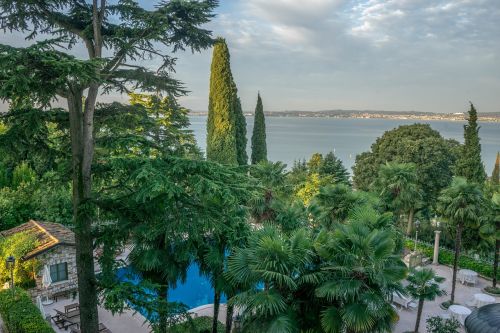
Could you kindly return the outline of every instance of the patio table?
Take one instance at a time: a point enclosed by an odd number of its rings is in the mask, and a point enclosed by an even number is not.
[[[465,319],[466,319],[468,315],[470,315],[472,311],[466,307],[458,305],[451,305],[448,310],[449,311],[451,316],[456,319],[462,324],[460,325],[464,325]]]
[[[469,283],[474,284],[475,286],[477,278],[478,274],[477,272],[467,269],[462,269],[458,271],[458,277],[462,284]]]
[[[474,302],[475,306],[479,308],[480,307],[485,306],[483,305],[493,304],[496,302],[495,298],[489,295],[481,293],[476,293],[478,294],[474,294]]]

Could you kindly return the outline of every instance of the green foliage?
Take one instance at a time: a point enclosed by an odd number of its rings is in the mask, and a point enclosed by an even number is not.
[[[191,319],[184,323],[178,324],[170,328],[170,332],[175,333],[208,333],[212,332],[212,318],[203,316]],[[225,327],[222,323],[218,322],[217,333],[225,333]]]
[[[224,39],[218,39],[214,46],[211,68],[209,101],[207,127],[207,159],[225,164],[238,165],[238,144],[237,139],[239,127],[239,122],[235,107],[237,105],[235,87],[230,66],[230,57],[228,47]]]
[[[36,180],[35,179],[36,177],[35,173],[29,166],[26,162],[23,162],[14,169],[12,177],[12,186],[13,188],[17,188],[22,185],[31,183]]]
[[[438,210],[442,216],[444,218],[450,223],[457,225],[460,224],[464,226],[466,225],[471,228],[479,228],[479,219],[485,207],[485,200],[480,187],[475,184],[467,182],[464,178],[456,177],[448,188],[444,189],[439,197]]]
[[[342,184],[337,185],[328,185],[320,188],[319,192],[313,198],[309,206],[309,211],[315,222],[328,229],[333,228],[336,224],[345,222],[350,217],[354,210],[359,209],[364,206],[369,206],[369,200],[366,193],[359,191],[353,191],[349,186]]]
[[[436,275],[433,269],[427,268],[423,268],[419,270],[413,270],[407,279],[409,283],[405,290],[415,299],[418,300],[418,309],[416,322],[414,332],[418,332],[420,324],[421,316],[425,300],[426,301],[433,301],[439,296],[446,295],[445,291],[441,289],[439,283],[442,283],[445,279]]]
[[[371,147],[371,151],[362,153],[356,157],[356,163],[353,169],[354,173],[353,180],[356,189],[368,191],[374,180],[374,175],[378,174],[379,167],[387,162],[412,163],[416,164],[419,187],[423,192],[423,201],[424,207],[433,207],[441,190],[451,183],[455,162],[460,153],[458,141],[446,140],[436,131],[426,124],[414,124],[412,125],[405,125],[384,133]]]
[[[229,303],[243,307],[243,332],[296,332],[300,331],[329,332],[390,332],[397,315],[390,305],[388,296],[394,291],[402,291],[401,280],[406,276],[406,268],[397,254],[398,248],[396,235],[390,226],[390,221],[375,214],[358,212],[350,224],[342,225],[331,231],[317,229],[301,228],[287,235],[281,232],[276,227],[266,227],[252,233],[246,246],[235,251],[228,261],[228,279],[231,283],[246,287],[242,292],[230,299]],[[259,282],[264,285],[263,289],[258,287]]]
[[[325,176],[331,176],[334,183],[338,184],[341,183],[348,185],[350,185],[349,177],[349,173],[343,165],[341,160],[335,156],[333,152],[328,152],[322,160],[318,171],[320,175]]]
[[[492,174],[491,179],[491,183],[494,185],[500,185],[500,151],[497,155],[495,165]]]
[[[114,156],[138,155],[155,157],[159,155],[168,156],[181,156],[200,159],[201,155],[197,147],[193,133],[188,128],[190,124],[188,116],[189,111],[178,104],[175,97],[171,95],[166,96],[135,93],[130,93],[130,105],[124,105],[116,102],[109,104],[98,104],[95,117],[98,121],[96,132],[96,155],[105,157]]]
[[[477,112],[472,102],[468,114],[468,124],[464,125],[464,136],[465,142],[462,151],[462,153],[457,163],[456,174],[465,178],[470,182],[479,184],[483,184],[486,178],[486,174],[484,168],[481,157],[481,148],[479,134],[479,130],[480,128],[477,123]]]
[[[459,256],[458,265],[459,267],[465,269],[469,269],[477,272],[481,275],[488,278],[493,278],[493,268],[491,263],[483,261],[470,257],[463,254]],[[439,254],[438,260],[440,264],[449,266],[453,265],[454,255],[453,251],[447,249],[441,248]],[[417,246],[418,251],[422,253],[425,256],[431,258],[433,257],[433,248],[432,246],[419,243]],[[410,240],[406,240],[405,243],[406,248],[412,251],[414,248],[414,241]],[[497,278],[500,279],[500,274],[497,274]]]
[[[54,333],[54,331],[50,325],[42,316],[38,308],[33,304],[29,295],[25,291],[20,288],[16,288],[14,296],[12,295],[11,290],[6,290],[0,291],[0,314],[6,326],[10,333]]]
[[[329,152],[324,159],[322,154],[317,153],[313,154],[308,162],[295,162],[294,166],[288,177],[290,183],[295,189],[295,194],[305,205],[309,205],[313,197],[319,193],[320,188],[328,185],[341,184],[350,185],[348,172],[344,167],[339,159],[331,152]]]
[[[421,207],[423,194],[419,186],[418,181],[417,168],[415,164],[411,163],[405,164],[393,162],[389,162],[381,166],[378,173],[378,176],[373,185],[374,191],[379,194],[386,207],[398,217],[403,213],[408,215],[408,222],[405,233],[410,234],[412,228],[414,212]]]
[[[35,277],[40,268],[40,264],[36,259],[32,259],[25,261],[21,258],[37,247],[37,240],[35,235],[23,232],[4,238],[0,238],[0,259],[2,264],[0,266],[0,285],[10,280],[10,272],[4,264],[7,258],[11,255],[16,258],[16,263],[14,269],[14,281],[16,285],[23,287],[33,287],[35,284]]]
[[[410,275],[406,279],[410,282],[406,288],[408,294],[418,300],[421,299],[429,301],[433,301],[437,297],[444,295],[445,291],[440,289],[439,283],[442,283],[445,279],[442,277],[437,276],[433,270],[429,268],[422,268],[424,269],[416,270],[412,271]]]
[[[438,316],[434,316],[427,319],[427,333],[460,333],[461,324],[457,319],[453,318],[448,319],[444,319]]]
[[[242,108],[240,98],[236,96],[235,101],[235,106],[236,126],[237,130],[236,133],[237,155],[238,165],[247,165],[248,161],[247,148],[247,140],[246,133],[247,135],[246,124],[246,120]]]
[[[252,136],[252,164],[256,164],[262,161],[266,161],[267,159],[266,129],[262,100],[259,92],[254,117],[254,124]]]

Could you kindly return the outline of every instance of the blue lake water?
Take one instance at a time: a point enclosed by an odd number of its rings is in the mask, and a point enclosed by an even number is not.
[[[266,126],[268,158],[273,161],[281,161],[291,166],[294,160],[309,158],[314,152],[325,153],[332,151],[343,161],[345,167],[350,170],[354,163],[356,155],[368,150],[378,137],[382,136],[384,132],[402,125],[417,123],[428,123],[434,129],[440,132],[443,137],[450,138],[463,142],[463,126],[466,122],[450,121],[426,121],[404,120],[374,119],[345,119],[298,117],[266,117]],[[482,156],[486,171],[490,175],[493,169],[497,152],[500,151],[500,123],[480,123],[480,134],[482,149]],[[190,116],[191,126],[199,146],[202,150],[206,150],[206,116]],[[253,117],[246,117],[247,125],[247,134],[250,154],[250,140],[254,121]]]

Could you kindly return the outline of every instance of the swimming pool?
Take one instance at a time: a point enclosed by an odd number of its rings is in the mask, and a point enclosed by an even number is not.
[[[203,276],[199,271],[199,267],[196,263],[192,263],[188,268],[186,281],[184,283],[178,282],[176,288],[169,289],[168,294],[168,302],[177,302],[185,304],[190,309],[203,305],[213,303],[214,299],[214,291],[207,277]],[[141,281],[140,275],[134,273],[130,267],[123,267],[118,270],[117,275],[118,280],[130,282],[136,285]],[[221,296],[221,303],[225,303],[227,299],[223,293]],[[144,315],[140,310],[138,311]]]

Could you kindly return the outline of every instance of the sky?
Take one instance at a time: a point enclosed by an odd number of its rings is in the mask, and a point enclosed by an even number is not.
[[[327,110],[331,109],[444,112],[450,113],[467,111],[469,100],[474,103],[479,112],[500,112],[500,0],[221,0],[214,19],[205,28],[212,30],[214,36],[224,36],[230,49],[232,70],[245,111],[254,111],[258,91],[262,94],[265,111],[295,110]],[[211,55],[211,49],[199,53],[181,52],[174,54],[178,58],[175,77],[184,82],[191,94],[180,99],[182,105],[196,111],[207,111]],[[13,45],[24,45],[21,35],[0,33],[0,42]],[[138,0],[150,9],[155,1]],[[106,100],[121,98],[110,96]]]
[[[480,112],[500,112],[500,0],[494,0],[233,0],[221,0],[216,17],[209,26],[216,36],[225,36],[230,49],[232,69],[242,100],[244,110],[254,110],[257,92],[261,91],[266,110],[320,110],[329,109],[412,110],[434,112],[462,112],[467,110],[469,101],[473,101]],[[185,82],[192,94],[182,100],[184,105],[194,110],[206,110],[208,102],[208,88],[211,50],[200,54],[179,54],[177,77]]]

